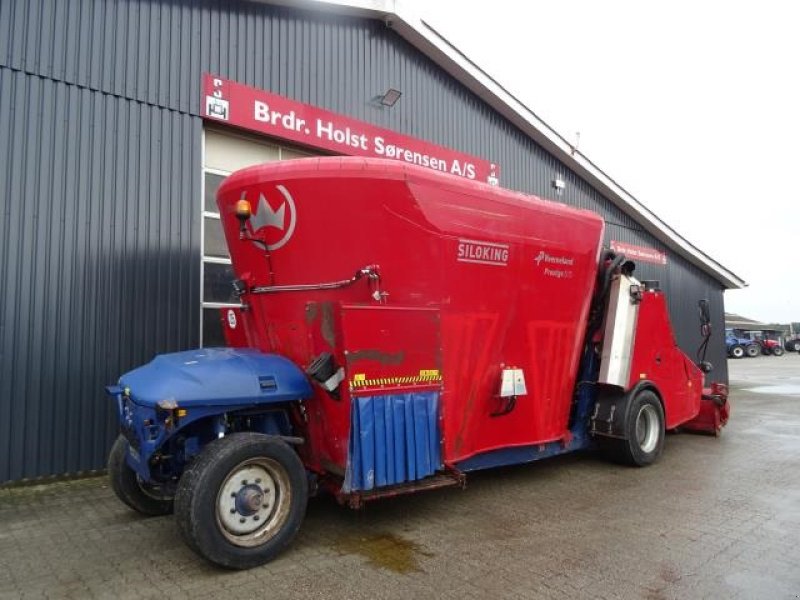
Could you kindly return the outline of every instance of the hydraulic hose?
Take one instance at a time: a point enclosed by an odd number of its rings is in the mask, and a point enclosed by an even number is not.
[[[602,267],[598,270],[596,289],[591,305],[589,324],[587,329],[586,344],[591,343],[592,338],[601,325],[604,317],[604,313],[608,298],[608,294],[613,276],[615,272],[626,260],[625,256],[621,254],[617,254],[608,249],[601,260]]]

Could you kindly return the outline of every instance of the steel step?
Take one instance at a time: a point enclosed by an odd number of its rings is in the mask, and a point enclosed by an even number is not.
[[[374,500],[435,489],[458,486],[463,489],[466,484],[466,474],[454,470],[436,474],[421,480],[391,486],[387,486],[366,491],[359,491],[340,495],[339,501],[355,509],[362,508],[365,503]]]

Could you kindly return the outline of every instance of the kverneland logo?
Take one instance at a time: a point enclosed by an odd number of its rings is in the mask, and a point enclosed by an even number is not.
[[[254,235],[257,235],[266,242],[268,250],[272,251],[280,248],[288,242],[292,235],[296,225],[297,215],[294,201],[288,190],[282,185],[276,185],[276,189],[280,194],[277,199],[282,199],[277,208],[268,199],[263,192],[259,194],[258,201],[253,210],[253,215],[250,221]],[[242,194],[242,199],[246,199],[246,192]]]
[[[534,259],[538,267],[543,262],[546,264],[554,264],[572,266],[574,263],[574,258],[565,256],[557,256],[548,254],[545,250],[541,250]]]

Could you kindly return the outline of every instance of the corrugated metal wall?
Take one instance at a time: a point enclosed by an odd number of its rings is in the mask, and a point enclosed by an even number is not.
[[[0,482],[100,468],[114,433],[113,409],[102,393],[102,386],[154,354],[197,344],[199,293],[199,222],[201,161],[200,76],[210,72],[498,162],[505,187],[552,197],[551,180],[558,175],[568,184],[559,201],[600,211],[609,221],[609,238],[662,248],[624,214],[381,23],[238,1],[56,0],[4,0],[0,4],[0,276],[4,286],[0,296]],[[722,329],[722,286],[672,254],[668,267],[643,267],[648,278],[660,279],[671,295],[670,304],[680,343],[689,351],[698,345],[696,299],[708,296]],[[381,108],[373,99],[391,86],[404,91],[401,101],[392,109]],[[721,336],[715,340],[711,358],[725,371]]]
[[[102,467],[113,429],[111,404],[103,395],[103,385],[114,382],[121,372],[150,359],[157,351],[181,349],[196,344],[199,300],[198,225],[195,199],[199,196],[199,127],[193,118],[149,105],[10,70],[0,68],[0,279],[5,287],[0,295],[0,481]]]

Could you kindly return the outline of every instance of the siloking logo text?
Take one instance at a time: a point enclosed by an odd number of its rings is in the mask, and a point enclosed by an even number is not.
[[[492,265],[499,266],[507,266],[509,257],[509,246],[505,244],[465,239],[458,239],[457,261],[461,262]]]

